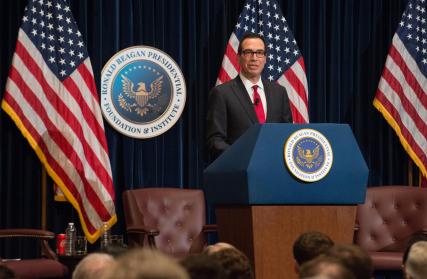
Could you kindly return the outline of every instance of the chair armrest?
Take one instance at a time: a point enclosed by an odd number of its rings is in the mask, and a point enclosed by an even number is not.
[[[148,228],[141,226],[137,226],[139,227],[128,227],[127,230],[127,234],[134,234],[143,235],[144,237],[147,236],[147,238],[148,244],[150,248],[155,248],[156,246],[154,237],[158,235],[160,233],[158,229]]]
[[[50,247],[47,240],[55,239],[55,234],[49,231],[37,229],[0,229],[0,238],[33,238],[41,240],[41,253],[44,257],[55,260],[58,260],[58,258],[54,251]]]
[[[17,237],[28,238],[35,238],[47,240],[54,239],[56,235],[52,232],[44,230],[32,229],[0,229],[0,238],[13,238]]]

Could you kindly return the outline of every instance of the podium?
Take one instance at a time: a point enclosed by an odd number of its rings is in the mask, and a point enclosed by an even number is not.
[[[349,126],[345,124],[258,124],[253,126],[208,167],[204,170],[204,190],[208,204],[215,207],[220,241],[231,243],[246,254],[253,264],[256,279],[296,278],[292,249],[293,242],[302,232],[316,230],[326,233],[337,243],[352,243],[357,204],[364,203],[368,173],[368,169]],[[312,129],[319,132],[326,137],[332,149],[333,159],[331,168],[323,179],[313,182],[305,182],[297,178],[288,170],[284,158],[284,147],[289,138],[301,129]]]

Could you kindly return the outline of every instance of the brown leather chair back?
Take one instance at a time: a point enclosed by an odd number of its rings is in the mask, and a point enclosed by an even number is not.
[[[205,218],[205,201],[203,191],[190,189],[168,188],[143,188],[145,189],[128,190],[123,193],[123,200],[126,225],[127,230],[141,228],[148,229],[155,229],[159,231],[159,235],[155,237],[155,242],[158,249],[166,253],[176,257],[183,257],[188,254],[192,246],[203,247],[203,243],[204,239],[202,229],[206,222]],[[129,244],[147,245],[147,239],[133,234],[128,234],[128,238]]]
[[[370,254],[373,260],[375,269],[400,269],[401,267],[403,253],[406,248],[407,243],[413,234],[427,230],[427,189],[407,186],[383,186],[379,187],[370,187],[367,191],[365,204],[358,206],[356,218],[356,225],[358,228],[355,235],[355,243]]]

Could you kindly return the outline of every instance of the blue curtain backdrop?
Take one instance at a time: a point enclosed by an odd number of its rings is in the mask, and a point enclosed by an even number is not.
[[[126,189],[154,186],[167,187],[199,188],[202,183],[202,172],[207,164],[204,144],[205,118],[208,92],[215,82],[227,42],[243,6],[244,0],[71,0],[70,5],[90,54],[98,89],[101,69],[111,56],[123,48],[143,44],[161,49],[174,58],[181,67],[187,82],[187,103],[181,118],[173,128],[161,136],[146,140],[131,139],[119,134],[106,123],[106,130],[117,198],[118,224],[113,230],[122,233],[124,228],[122,211],[121,194]],[[406,4],[406,0],[278,0],[305,58],[310,94],[310,122],[348,123],[352,128],[370,170],[369,185],[394,184],[406,184],[408,180],[408,158],[394,133],[372,105],[373,100],[391,40]],[[35,154],[7,115],[0,111],[0,227],[40,227],[41,185],[41,166]],[[4,94],[5,85],[26,0],[8,0],[0,2],[0,97]],[[52,193],[48,193],[48,229],[58,233],[64,230],[67,222],[71,220],[78,221],[77,216],[70,206],[52,201]],[[12,249],[1,246],[0,255],[5,250],[19,250],[16,246]]]

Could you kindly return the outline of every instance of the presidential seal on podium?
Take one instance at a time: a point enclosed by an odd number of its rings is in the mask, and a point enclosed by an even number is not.
[[[323,179],[329,172],[333,163],[333,153],[331,145],[325,136],[321,133],[313,129],[301,129],[294,132],[287,140],[284,146],[284,157],[287,168],[296,178],[306,182],[314,182]]]

